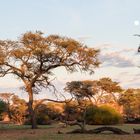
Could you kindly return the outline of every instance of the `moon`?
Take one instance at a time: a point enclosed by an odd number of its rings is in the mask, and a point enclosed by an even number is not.
[[[134,26],[139,26],[140,23],[139,20],[135,20],[134,22]]]

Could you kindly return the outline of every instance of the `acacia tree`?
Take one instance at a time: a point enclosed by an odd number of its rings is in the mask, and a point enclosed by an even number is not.
[[[92,103],[92,99],[91,101],[92,96],[96,93],[93,92],[92,82],[90,81],[71,81],[73,82],[68,82],[66,83],[66,87],[63,89],[68,92],[76,99],[77,103],[77,105],[75,105],[75,109],[74,109],[76,112],[77,108],[80,109],[81,114],[82,118],[82,123],[77,122],[77,121],[73,123],[70,124],[73,125],[79,125],[81,129],[82,132],[85,132],[86,130],[86,119],[87,103],[88,103],[87,100],[88,98],[88,102],[89,100],[91,104]]]
[[[122,88],[120,87],[118,82],[115,82],[113,81],[109,78],[105,77],[98,80],[90,80],[80,81],[76,81],[68,82],[66,85],[65,90],[72,94],[73,95],[78,99],[82,98],[87,98],[96,105],[104,103],[106,103],[110,102],[110,100],[117,102],[116,96],[115,95],[116,93],[120,93],[122,90]],[[106,100],[109,99],[108,101]]]
[[[140,89],[127,89],[126,91],[122,93],[119,97],[119,101],[118,99],[119,104],[123,106],[124,115],[125,115],[127,120],[131,119],[131,118],[135,119],[136,117],[136,119],[140,117]]]
[[[35,112],[33,108],[34,94],[39,92],[39,91],[43,87],[47,88],[52,85],[50,79],[51,81],[50,76],[54,75],[53,70],[54,69],[60,67],[64,67],[67,71],[72,72],[79,70],[84,71],[88,71],[89,73],[93,73],[95,67],[96,68],[99,64],[99,62],[97,56],[99,52],[99,50],[95,50],[94,48],[88,48],[84,45],[70,38],[58,36],[56,35],[51,35],[45,38],[41,32],[37,32],[33,33],[32,32],[28,32],[24,34],[23,34],[21,38],[19,40],[15,41],[11,41],[7,40],[5,41],[1,40],[0,43],[0,76],[4,76],[8,74],[12,74],[22,81],[23,81],[24,85],[25,88],[29,96],[28,106],[31,119],[32,128],[37,128]]]
[[[123,90],[120,86],[118,82],[112,81],[113,80],[107,77],[103,77],[105,78],[102,78],[98,80],[93,81],[93,86],[95,93],[94,97],[93,98],[95,102],[96,105],[104,103],[117,103],[118,98],[117,100],[117,98],[118,94],[116,97],[117,92],[119,95]]]
[[[83,113],[83,120],[82,124],[76,123],[76,124],[80,126],[82,131],[85,131],[86,117],[87,105],[92,104],[98,105],[100,103],[104,102],[106,96],[108,96],[112,99],[116,100],[115,95],[114,93],[121,92],[122,90],[118,83],[113,81],[109,78],[102,78],[99,80],[93,80],[77,81],[67,82],[65,87],[64,90],[72,94],[78,103],[77,107],[81,109]],[[89,101],[91,102],[87,102],[87,100]]]

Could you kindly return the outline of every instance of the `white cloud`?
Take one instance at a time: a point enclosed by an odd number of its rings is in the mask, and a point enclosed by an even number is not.
[[[7,88],[14,88],[19,87],[23,85],[23,83],[15,78],[13,77],[15,76],[8,75],[4,77],[0,77],[0,88],[4,88],[2,87]]]
[[[114,47],[112,50],[111,46],[109,49],[109,47],[104,50],[101,50],[101,52],[99,58],[102,63],[102,66],[106,67],[110,66],[119,67],[133,67],[137,66],[138,61],[139,62],[137,57],[138,57],[135,49],[131,48],[128,48],[120,49],[116,51],[114,51]]]

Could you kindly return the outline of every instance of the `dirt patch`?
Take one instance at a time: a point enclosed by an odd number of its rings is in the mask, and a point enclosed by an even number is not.
[[[53,133],[51,134],[59,132],[58,131],[58,129],[56,129],[52,128],[52,129],[50,128],[48,129],[38,129],[34,130],[30,129],[22,129],[18,130],[14,129],[13,131],[13,129],[7,130],[9,129],[5,130],[0,130],[0,140],[2,139],[4,140],[4,138],[13,139],[15,139],[16,140],[17,138],[30,137],[34,138],[35,136],[35,138],[43,136],[45,133],[45,135]]]

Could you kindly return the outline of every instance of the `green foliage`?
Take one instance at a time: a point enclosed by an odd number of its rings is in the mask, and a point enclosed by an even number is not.
[[[51,119],[48,114],[48,110],[46,105],[44,104],[40,104],[36,110],[36,116],[37,124],[42,125],[46,125],[51,123]]]
[[[52,124],[51,123],[51,121],[48,115],[41,115],[37,116],[37,124],[42,125]]]
[[[7,106],[6,102],[5,102],[2,100],[0,100],[0,120],[2,120],[2,113],[6,111],[7,111]]]
[[[5,110],[6,112],[7,106],[6,102],[2,101],[4,100],[0,100],[0,114],[4,112]]]
[[[117,124],[122,122],[122,118],[120,114],[115,110],[112,107],[104,105],[105,106],[96,107],[98,106],[90,106],[87,108],[86,117],[86,122],[89,124],[104,125],[108,125]]]
[[[78,120],[79,120],[80,116],[81,118],[80,109],[79,110],[78,105],[76,101],[71,101],[71,102],[66,104],[64,107],[64,112],[65,120],[69,121]]]

